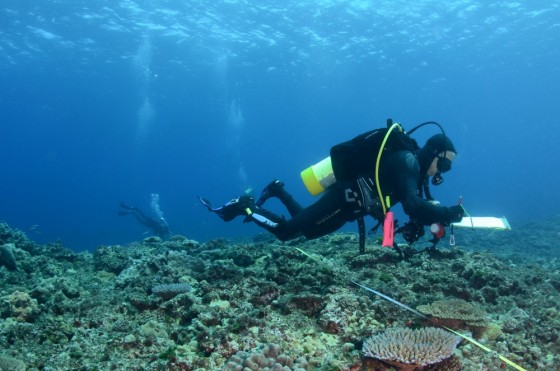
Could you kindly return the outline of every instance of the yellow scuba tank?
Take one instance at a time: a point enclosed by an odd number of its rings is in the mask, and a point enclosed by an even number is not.
[[[301,171],[301,177],[306,188],[313,196],[317,196],[339,180],[344,180],[353,179],[361,174],[364,170],[357,164],[359,159],[365,156],[372,156],[376,162],[375,169],[376,184],[379,184],[378,174],[379,170],[379,162],[387,141],[392,131],[398,127],[397,131],[403,131],[399,124],[389,119],[387,123],[387,129],[376,129],[363,134],[349,141],[341,143],[331,148],[331,155]],[[334,156],[334,164],[340,179],[336,178],[331,156]],[[381,191],[377,185],[379,197],[381,198]]]
[[[314,196],[316,196],[333,184],[337,182],[333,170],[330,156],[326,157],[326,158],[315,164],[310,166],[301,172],[301,177],[308,191]]]

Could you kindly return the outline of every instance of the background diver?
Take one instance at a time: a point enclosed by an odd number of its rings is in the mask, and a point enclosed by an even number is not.
[[[384,216],[377,207],[371,207],[371,198],[379,204],[379,198],[375,193],[374,157],[362,156],[363,151],[352,149],[370,136],[371,131],[332,148],[333,170],[335,166],[334,159],[335,150],[351,152],[352,163],[345,163],[341,169],[357,169],[349,175],[339,178],[335,169],[336,182],[328,187],[320,199],[305,209],[285,190],[283,182],[275,180],[265,187],[256,203],[252,196],[245,194],[215,209],[207,199],[199,196],[200,202],[210,211],[215,213],[227,223],[238,216],[245,216],[244,222],[253,222],[270,232],[283,242],[303,235],[308,239],[318,238],[337,230],[347,223],[369,215],[381,222]],[[461,220],[465,212],[461,205],[446,207],[433,200],[429,190],[428,178],[432,177],[432,184],[438,185],[443,182],[442,174],[450,170],[457,152],[451,140],[442,133],[431,137],[421,149],[413,139],[402,133],[408,144],[399,149],[388,151],[381,158],[379,168],[379,182],[384,195],[390,196],[391,207],[400,202],[405,212],[411,220],[395,232],[400,232],[409,244],[414,242],[424,235],[424,227],[436,223],[447,225]],[[291,220],[262,208],[263,204],[271,197],[277,197],[288,210]],[[360,225],[360,234],[363,235],[363,227]]]
[[[168,238],[171,234],[171,230],[165,218],[161,217],[157,218],[153,217],[147,215],[138,208],[137,207],[129,206],[121,202],[119,206],[122,209],[118,211],[118,215],[122,216],[127,215],[133,215],[136,219],[138,221],[145,226],[151,229],[154,235],[163,238]]]

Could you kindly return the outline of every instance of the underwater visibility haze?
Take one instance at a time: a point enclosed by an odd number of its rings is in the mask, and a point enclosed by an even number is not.
[[[0,370],[237,370],[243,367],[294,370],[560,370],[560,191],[560,103],[560,1],[367,0],[2,0],[0,12]],[[471,216],[507,217],[513,230],[502,231],[456,228],[454,247],[446,237],[435,249],[424,249],[427,238],[412,246],[381,247],[378,235],[368,238],[364,253],[359,253],[356,223],[350,223],[339,232],[309,241],[302,238],[282,242],[240,218],[227,224],[199,203],[199,194],[218,206],[246,192],[258,197],[263,187],[277,177],[303,206],[313,203],[300,178],[300,171],[328,156],[331,147],[367,131],[384,126],[390,117],[408,130],[425,121],[438,121],[459,152],[443,184],[430,191],[444,205],[455,205],[460,196]],[[421,145],[439,130],[427,125],[412,134]],[[156,237],[140,222],[157,224],[163,238]],[[484,351],[464,337],[472,337],[488,348]],[[399,205],[395,207],[398,220],[406,221]],[[287,214],[274,200],[270,209]]]
[[[407,129],[430,119],[441,123],[458,148],[459,156],[444,185],[434,190],[435,197],[450,205],[460,194],[472,215],[508,216],[514,224],[555,214],[560,205],[558,193],[559,123],[559,72],[560,4],[547,1],[290,1],[109,1],[7,1],[0,6],[0,89],[2,181],[0,185],[0,218],[43,242],[59,240],[74,250],[94,249],[99,244],[128,242],[141,238],[145,230],[128,218],[117,218],[116,208],[121,200],[149,211],[150,194],[160,195],[160,207],[175,233],[199,240],[256,234],[256,226],[221,223],[197,203],[196,194],[202,194],[219,204],[253,188],[256,195],[271,180],[279,177],[304,205],[313,202],[299,179],[299,171],[327,156],[330,147],[383,124],[391,117]],[[416,138],[422,143],[435,129],[419,130]]]

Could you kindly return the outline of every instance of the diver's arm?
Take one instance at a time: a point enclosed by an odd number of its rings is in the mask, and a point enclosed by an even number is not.
[[[418,162],[416,158],[411,152],[405,151],[398,153],[394,161],[397,191],[400,196],[404,212],[412,218],[424,225],[428,225],[438,222],[446,224],[450,223],[452,211],[447,207],[441,206],[420,197],[418,188],[420,172]]]

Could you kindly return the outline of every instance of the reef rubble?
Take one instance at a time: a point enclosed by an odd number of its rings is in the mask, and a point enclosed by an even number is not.
[[[350,233],[338,233],[312,241],[299,240],[280,242],[265,234],[244,240],[217,239],[202,243],[176,235],[166,242],[154,236],[128,245],[99,246],[94,252],[75,252],[59,243],[38,245],[22,233],[0,222],[0,246],[5,246],[7,262],[0,261],[0,368],[38,370],[216,370],[240,367],[281,367],[285,370],[392,370],[394,366],[366,358],[362,352],[364,341],[389,329],[400,328],[418,329],[427,326],[425,320],[350,283],[355,281],[379,291],[413,308],[434,308],[455,321],[459,330],[526,369],[560,369],[560,253],[558,247],[559,223],[552,219],[547,227],[525,238],[521,229],[514,237],[506,233],[487,235],[465,231],[453,249],[442,244],[437,249],[402,257],[393,249],[383,248],[370,238],[364,255],[358,253],[357,235]],[[485,352],[463,339],[453,354],[453,364],[465,370],[496,370],[507,366],[494,354]],[[462,312],[474,311],[477,333],[472,332],[473,313],[464,313],[464,322],[460,317]],[[453,316],[446,314],[445,302],[455,306]]]

